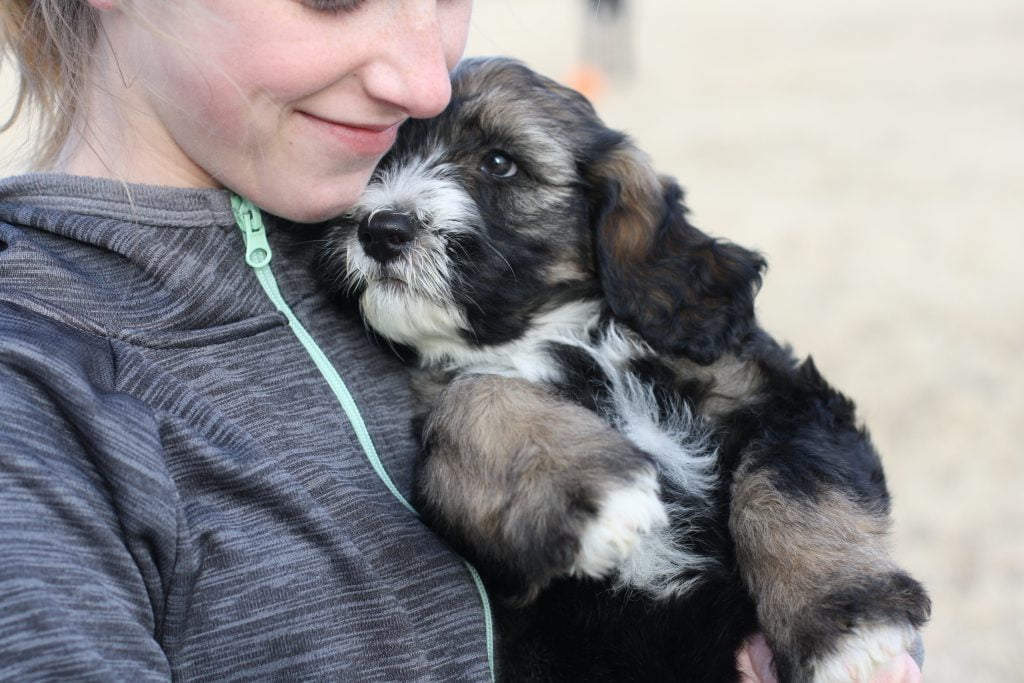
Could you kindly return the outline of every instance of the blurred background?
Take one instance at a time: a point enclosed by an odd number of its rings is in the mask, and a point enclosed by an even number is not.
[[[468,53],[516,55],[536,69],[588,92],[608,124],[629,132],[664,171],[682,181],[697,226],[765,253],[771,266],[758,301],[764,327],[814,359],[829,379],[856,400],[884,458],[894,501],[893,549],[900,562],[928,586],[934,601],[934,617],[926,632],[926,681],[1024,681],[1024,669],[1014,650],[1024,639],[1024,280],[1017,265],[1024,260],[1024,2],[1014,0],[864,0],[849,2],[722,0],[603,0],[600,10],[589,0],[477,0]],[[0,136],[0,176],[20,168],[16,152],[24,133],[16,130]],[[0,113],[12,102],[13,83],[7,74],[0,75]],[[624,15],[609,23],[617,4]]]

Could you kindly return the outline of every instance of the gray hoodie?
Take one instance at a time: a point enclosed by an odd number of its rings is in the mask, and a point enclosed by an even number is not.
[[[489,635],[484,603],[468,568],[388,490],[386,479],[407,499],[416,451],[409,423],[411,397],[402,367],[368,341],[361,322],[334,309],[318,289],[311,267],[315,230],[266,218],[273,277],[287,306],[321,348],[351,393],[385,474],[376,472],[332,389],[245,261],[244,242],[225,191],[159,188],[53,174],[37,174],[0,180],[0,635],[0,679],[161,680],[487,680]]]

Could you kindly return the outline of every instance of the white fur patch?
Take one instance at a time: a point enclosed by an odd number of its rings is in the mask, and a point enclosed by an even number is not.
[[[353,213],[363,215],[382,210],[387,210],[407,213],[432,230],[444,230],[450,232],[459,232],[476,223],[479,216],[476,204],[459,183],[452,176],[454,168],[451,164],[441,163],[436,156],[410,159],[400,166],[378,172],[353,209]]]
[[[818,683],[867,683],[875,671],[882,665],[903,653],[911,651],[917,638],[917,632],[910,626],[885,625],[863,627],[840,641],[835,653],[813,664],[813,682]]]
[[[632,374],[620,372],[611,376],[613,409],[608,412],[613,416],[612,425],[639,447],[656,459],[661,474],[681,489],[695,495],[704,496],[715,486],[717,455],[709,426],[692,412],[688,405],[680,402],[663,415],[651,386],[641,382]]]
[[[445,355],[432,359],[436,364],[475,373],[490,374],[520,378],[533,382],[554,382],[562,379],[562,372],[547,350],[547,346],[551,341],[562,342],[588,327],[597,315],[599,304],[594,301],[579,301],[564,305],[536,317],[528,331],[519,339],[504,344],[480,347],[465,345],[448,349]]]
[[[611,491],[601,504],[597,517],[587,525],[580,539],[580,548],[571,573],[597,578],[608,576],[628,558],[646,535],[668,524],[668,518],[658,495],[659,487],[656,477],[652,473],[641,477],[631,485]]]
[[[460,310],[452,306],[448,306],[403,284],[386,282],[370,282],[360,301],[362,316],[372,327],[391,341],[412,346],[429,348],[437,346],[446,347],[455,343],[462,343],[460,331],[468,328]]]
[[[610,412],[612,425],[641,449],[653,457],[663,478],[703,502],[716,482],[716,451],[707,426],[684,405],[678,405],[667,415],[662,416],[651,387],[640,382],[631,374],[619,373],[611,379],[613,408]],[[700,519],[701,509],[692,509],[678,502],[673,502],[666,506],[674,525],[648,537],[621,567],[618,579],[620,585],[658,596],[681,595],[691,589],[699,579],[695,573],[710,567],[712,560],[689,549],[685,544],[685,530]]]

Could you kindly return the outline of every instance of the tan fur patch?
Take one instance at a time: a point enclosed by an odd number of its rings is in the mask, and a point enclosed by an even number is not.
[[[653,169],[647,155],[632,145],[617,148],[599,168],[598,172],[602,177],[614,179],[620,183],[620,195],[619,200],[606,222],[601,236],[605,247],[617,263],[626,268],[639,266],[648,260],[654,229],[660,222],[662,183]]]
[[[760,400],[764,379],[755,364],[739,358],[732,354],[726,354],[707,367],[684,358],[675,359],[674,366],[677,375],[682,378],[694,378],[711,384],[711,390],[697,408],[701,414],[712,419],[726,415],[736,410]]]
[[[814,501],[802,501],[777,489],[766,472],[759,471],[748,474],[742,467],[734,479],[730,527],[736,543],[737,558],[744,579],[755,598],[761,623],[779,644],[792,645],[795,637],[790,627],[833,591],[855,584],[863,577],[880,576],[896,569],[885,545],[890,521],[883,511],[870,512],[835,490],[819,490]]]
[[[545,281],[552,286],[569,282],[582,281],[593,274],[586,271],[582,265],[576,259],[570,258],[564,258],[550,265],[545,274]]]

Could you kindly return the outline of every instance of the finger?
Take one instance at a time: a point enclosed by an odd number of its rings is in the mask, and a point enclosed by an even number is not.
[[[758,633],[746,640],[737,653],[737,669],[740,674],[740,681],[752,683],[777,683],[772,666],[773,658],[770,650],[762,634]]]

